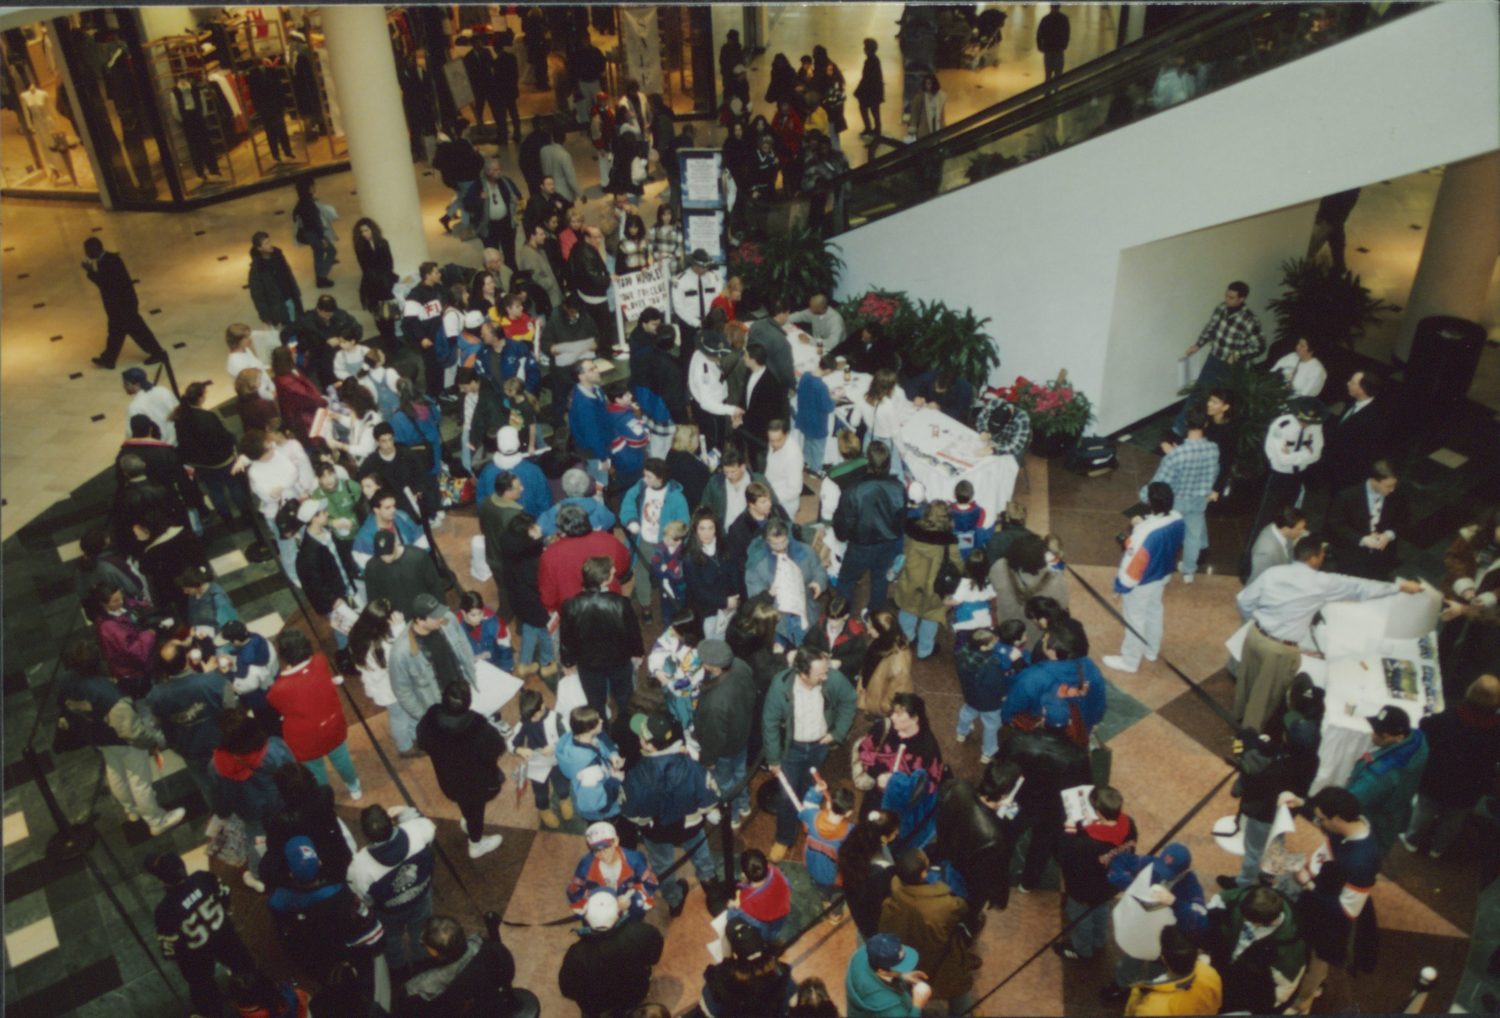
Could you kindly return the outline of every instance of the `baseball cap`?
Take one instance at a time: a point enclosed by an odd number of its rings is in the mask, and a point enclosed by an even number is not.
[[[908,951],[895,934],[883,933],[870,938],[866,941],[867,959],[872,969],[889,971],[901,973],[913,971],[917,963],[917,955],[915,951]]]
[[[1071,720],[1071,713],[1066,704],[1056,699],[1048,699],[1042,706],[1043,722],[1046,728],[1059,729],[1066,728]]]
[[[644,743],[648,743],[654,748],[663,748],[679,737],[680,733],[670,719],[660,715],[635,714],[630,721],[630,728]]]
[[[374,550],[377,555],[386,555],[394,552],[396,545],[396,535],[393,531],[377,530],[374,539]]]
[[[308,524],[325,507],[321,501],[306,499],[299,504],[297,511],[297,519],[304,524]]]
[[[517,453],[520,448],[519,434],[516,428],[508,425],[498,429],[496,440],[497,444],[497,451],[503,455],[511,455]]]
[[[1166,846],[1158,855],[1153,864],[1153,882],[1159,882],[1173,879],[1189,869],[1192,862],[1190,850],[1183,843],[1173,842]]]
[[[132,367],[125,370],[122,374],[122,381],[131,384],[142,384],[148,382],[148,376],[145,370],[140,367]]]
[[[598,891],[591,896],[585,904],[584,919],[589,928],[596,931],[605,931],[613,928],[619,919],[619,905],[615,895],[607,891]]]
[[[413,601],[413,618],[433,620],[445,619],[449,613],[447,606],[430,593],[420,593]]]
[[[763,956],[765,952],[765,942],[760,932],[741,917],[736,916],[727,921],[726,936],[733,957],[740,961],[753,961]]]
[[[1376,714],[1366,719],[1370,725],[1375,734],[1391,736],[1405,736],[1411,732],[1411,724],[1409,716],[1403,708],[1392,706],[1385,706]]]
[[[286,844],[284,852],[289,872],[294,879],[300,882],[308,882],[317,877],[320,867],[320,860],[310,838],[300,835],[290,839]]]
[[[726,641],[714,639],[709,639],[700,643],[698,648],[700,663],[720,668],[728,668],[733,660],[733,653]]]
[[[585,836],[587,845],[591,850],[609,844],[618,843],[618,835],[613,825],[605,821],[598,821],[590,825],[586,830]]]

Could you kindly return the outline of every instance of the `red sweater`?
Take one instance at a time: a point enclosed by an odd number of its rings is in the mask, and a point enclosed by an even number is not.
[[[277,376],[274,381],[283,423],[294,431],[299,439],[308,440],[310,428],[317,411],[326,406],[326,401],[313,383],[301,375],[295,374]]]
[[[304,762],[325,756],[347,739],[347,725],[343,712],[343,706],[332,680],[328,663],[322,655],[316,655],[305,663],[283,670],[267,694],[268,703],[283,717],[283,739],[298,761]]]
[[[559,612],[563,603],[583,590],[582,568],[585,561],[590,557],[608,556],[614,561],[616,579],[608,586],[609,592],[620,593],[620,578],[629,574],[630,556],[624,545],[609,532],[596,531],[584,536],[561,538],[545,549],[540,559],[538,571],[538,584],[543,606],[550,613]]]

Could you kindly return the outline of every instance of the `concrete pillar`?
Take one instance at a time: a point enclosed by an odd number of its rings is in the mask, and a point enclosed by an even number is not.
[[[1449,315],[1477,322],[1484,309],[1486,293],[1500,252],[1500,150],[1446,166],[1436,199],[1422,253],[1397,339],[1394,355],[1405,362],[1410,354],[1418,321],[1431,315]]]
[[[383,7],[334,4],[323,7],[328,54],[338,95],[361,212],[378,223],[391,247],[397,274],[414,274],[419,264],[430,258],[411,155],[411,148]],[[343,232],[352,236],[351,223]]]

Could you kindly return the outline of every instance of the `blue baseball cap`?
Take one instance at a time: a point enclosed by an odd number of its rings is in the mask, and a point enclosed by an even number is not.
[[[1165,847],[1153,863],[1152,879],[1154,883],[1167,881],[1175,878],[1191,868],[1192,858],[1189,848],[1182,843],[1174,842]]]
[[[320,860],[311,839],[305,836],[295,836],[287,842],[284,852],[290,873],[294,880],[303,883],[309,882],[316,878],[320,870]]]
[[[913,971],[917,963],[917,955],[915,951],[907,949],[895,934],[884,933],[870,938],[866,943],[867,959],[872,969],[903,973]]]

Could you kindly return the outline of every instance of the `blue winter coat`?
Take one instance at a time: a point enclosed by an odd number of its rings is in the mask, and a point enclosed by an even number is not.
[[[1102,719],[1106,708],[1106,686],[1103,676],[1091,660],[1084,658],[1072,660],[1045,660],[1032,664],[1016,677],[1002,707],[1002,723],[1009,724],[1017,715],[1028,714],[1052,724],[1062,726],[1067,724],[1070,706],[1077,705],[1083,725],[1091,731]]]
[[[523,487],[520,504],[524,510],[535,519],[540,519],[553,505],[552,493],[544,471],[534,462],[528,459],[524,459],[506,471],[513,474],[521,480]],[[503,471],[492,459],[480,471],[476,480],[476,502],[480,502],[494,494],[495,478]]]
[[[603,393],[596,389],[591,395],[576,385],[572,393],[568,415],[569,430],[574,444],[592,460],[609,460],[613,431]]]
[[[690,525],[691,515],[680,484],[669,479],[666,484],[666,494],[661,512],[660,525],[663,530],[669,522],[677,521]],[[645,482],[641,478],[627,490],[620,504],[620,523],[628,529],[630,523],[640,521],[646,489]],[[636,553],[635,541],[628,541],[632,549],[632,562]]]

